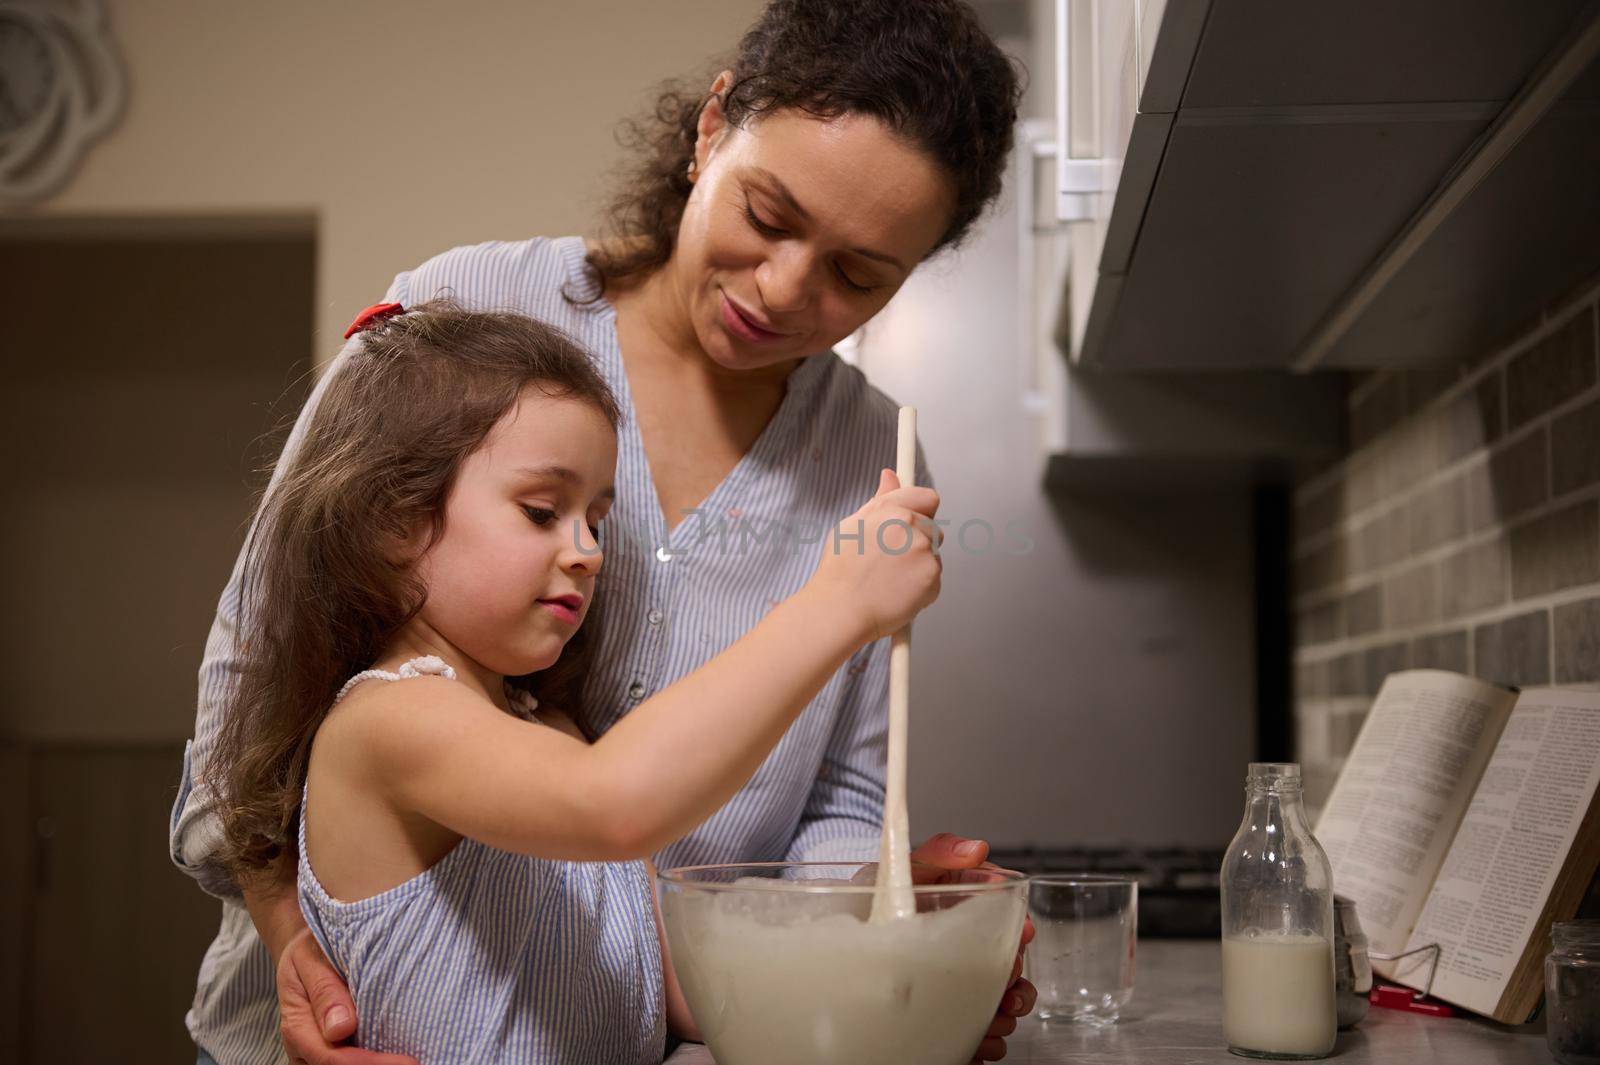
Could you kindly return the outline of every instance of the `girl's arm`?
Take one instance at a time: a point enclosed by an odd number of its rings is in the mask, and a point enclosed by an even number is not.
[[[376,687],[363,700],[354,695],[321,726],[318,746],[333,749],[354,780],[383,794],[399,810],[421,815],[455,832],[499,848],[557,859],[624,860],[651,855],[714,813],[750,778],[796,716],[858,647],[900,628],[937,595],[940,565],[927,532],[909,526],[937,510],[937,495],[929,488],[896,489],[887,470],[879,495],[840,528],[851,538],[836,542],[809,583],[716,659],[640,705],[591,746],[555,729],[530,726],[501,712],[457,682],[431,676]]]
[[[663,975],[663,996],[668,1028],[675,1036],[686,1041],[703,1043],[704,1039],[690,1012],[675,970],[660,908],[660,897],[654,886],[656,867],[652,861],[646,860],[644,864],[652,886],[651,895],[653,917],[658,939]],[[577,725],[566,713],[542,703],[539,710],[540,721],[580,740],[586,739]]]

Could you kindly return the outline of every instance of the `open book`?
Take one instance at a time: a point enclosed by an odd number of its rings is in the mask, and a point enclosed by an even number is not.
[[[1445,670],[1414,670],[1388,676],[1313,830],[1332,863],[1335,892],[1353,899],[1372,953],[1396,954],[1437,942],[1441,948],[1430,991],[1435,997],[1506,1023],[1521,1023],[1531,1016],[1543,991],[1543,961],[1550,948],[1550,924],[1573,917],[1600,860],[1600,692],[1545,688],[1515,692]],[[1397,982],[1423,990],[1435,963],[1431,951],[1393,962],[1373,962],[1374,972]]]

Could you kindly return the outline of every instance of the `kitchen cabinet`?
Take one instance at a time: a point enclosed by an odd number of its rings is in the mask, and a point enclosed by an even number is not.
[[[1060,0],[1035,12],[1055,36],[1053,81],[1040,89],[1053,103],[1055,120],[1024,123],[1015,178],[1022,288],[1025,406],[1038,415],[1046,486],[1059,491],[1125,494],[1212,491],[1289,478],[1297,469],[1333,458],[1342,446],[1342,385],[1337,380],[1266,373],[1167,373],[1158,377],[1112,373],[1082,357],[1086,349],[1103,345],[1109,309],[1118,304],[1146,219],[1129,205],[1149,201],[1166,154],[1208,7],[1191,3]],[[1234,227],[1208,210],[1185,216],[1187,222],[1222,234],[1222,239],[1201,239],[1212,259],[1181,268],[1215,272],[1217,252],[1233,246]],[[1202,327],[1205,315],[1182,301],[1194,293],[1188,290],[1141,324],[1167,328]],[[1151,272],[1131,277],[1137,298]]]
[[[1067,246],[1039,277],[1038,314],[1074,366],[1117,370],[1313,369],[1409,364],[1476,355],[1600,268],[1600,71],[1600,13],[1581,0],[1384,3],[1373,0],[1317,8],[1252,0],[1062,0],[1037,9],[1057,36],[1056,200],[1031,228]]]
[[[1322,315],[1426,196],[1440,174],[1471,144],[1491,114],[1481,111],[1423,121],[1413,117],[1311,120],[1293,116],[1270,124],[1260,117],[1178,115],[1162,156],[1160,187],[1147,205],[1129,270],[1093,304],[1079,363],[1109,369],[1281,369]],[[1346,160],[1383,155],[1383,165],[1349,170]]]

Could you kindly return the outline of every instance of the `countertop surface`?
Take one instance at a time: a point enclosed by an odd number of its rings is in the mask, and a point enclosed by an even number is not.
[[[1214,940],[1140,940],[1134,996],[1118,1024],[1102,1031],[1040,1021],[1037,1017],[1024,1018],[1008,1044],[1006,1065],[1198,1065],[1202,1063],[1238,1063],[1248,1060],[1228,1053],[1222,1037],[1219,946]],[[1465,1015],[1445,1019],[1374,1007],[1354,1030],[1339,1032],[1336,1048],[1328,1060],[1353,1065],[1383,1062],[1410,1065],[1551,1065],[1542,1022],[1511,1028]],[[670,1065],[714,1065],[704,1046],[685,1046],[672,1056]]]

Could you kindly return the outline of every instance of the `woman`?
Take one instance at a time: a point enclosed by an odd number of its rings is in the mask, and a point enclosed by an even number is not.
[[[602,730],[652,692],[702,665],[810,576],[816,535],[873,493],[877,471],[894,463],[894,405],[828,350],[878,313],[922,260],[959,242],[1000,189],[1019,94],[1014,70],[959,0],[775,0],[742,40],[737,60],[704,90],[662,97],[655,127],[635,127],[647,158],[615,209],[611,240],[539,240],[454,249],[397,278],[386,299],[408,306],[446,293],[469,307],[514,309],[560,326],[593,352],[625,409],[596,661],[583,697]],[[876,644],[834,677],[743,791],[703,827],[657,856],[657,864],[874,856],[881,808],[888,647]],[[332,1045],[357,1031],[349,997],[304,927],[290,879],[281,893],[252,893],[225,909],[222,929],[203,962],[190,1028],[203,1052],[225,1065],[279,1060],[278,1036],[296,1060],[352,1062],[405,1061]],[[214,704],[231,669],[239,603],[236,569],[207,645],[197,726],[174,816],[173,857],[218,895],[237,896],[210,860],[217,842],[209,795],[190,787],[215,738]],[[919,860],[950,869],[980,864],[986,845],[940,835],[918,849]],[[1020,978],[1006,996],[981,1056],[993,1061],[1034,995]]]

